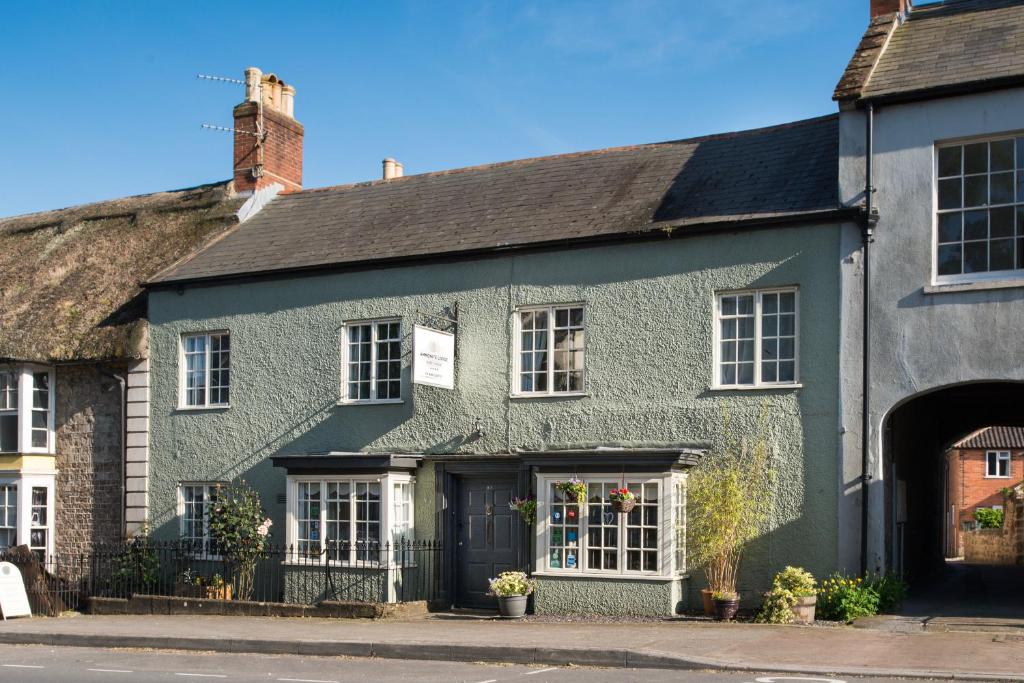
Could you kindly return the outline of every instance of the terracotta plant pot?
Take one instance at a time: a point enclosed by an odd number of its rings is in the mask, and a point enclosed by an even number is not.
[[[629,513],[636,505],[635,499],[629,499],[627,500],[615,500],[611,501],[611,506],[614,511],[618,513]]]
[[[524,595],[519,595],[515,596],[497,597],[500,616],[504,618],[519,618],[524,616],[526,612],[528,598]]]
[[[713,591],[709,589],[701,589],[701,595],[702,597],[704,616],[715,616],[715,608],[714,604]]]
[[[814,622],[815,618],[816,600],[816,596],[809,596],[805,597],[798,597],[796,603],[791,609],[794,616],[794,623],[803,624],[810,624]]]
[[[715,616],[718,621],[730,621],[735,617],[739,607],[739,599],[716,599],[714,601]]]

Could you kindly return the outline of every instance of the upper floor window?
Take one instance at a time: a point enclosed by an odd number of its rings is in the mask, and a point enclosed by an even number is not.
[[[513,393],[520,395],[546,395],[568,393],[580,393],[584,391],[585,345],[585,311],[582,305],[520,308],[516,314],[516,362],[514,388]]]
[[[217,332],[184,335],[182,339],[182,372],[181,405],[185,407],[221,407],[229,405],[230,397],[230,336],[228,332]]]
[[[54,445],[54,397],[52,389],[53,370],[29,366],[10,368],[0,368],[0,452],[35,452],[52,453]]]
[[[401,400],[401,321],[396,319],[347,323],[345,327],[345,356],[343,386],[344,402],[384,402]]]
[[[1009,271],[1024,270],[1024,137],[1005,137],[991,140],[943,145],[937,149],[937,199],[936,272],[939,277],[955,277],[973,274],[999,273],[1004,275]]]
[[[986,454],[986,477],[1006,478],[1010,477],[1010,461],[1011,459],[1009,451],[988,451]]]
[[[798,330],[797,289],[786,289],[723,293],[717,296],[716,309],[715,387],[722,388],[754,387],[795,384],[798,380]]]

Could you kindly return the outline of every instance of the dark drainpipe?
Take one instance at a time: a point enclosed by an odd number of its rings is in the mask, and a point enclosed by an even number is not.
[[[866,108],[865,197],[865,208],[862,220],[863,258],[863,274],[862,351],[862,431],[861,518],[861,574],[865,575],[868,569],[869,487],[871,479],[869,471],[870,429],[870,246],[874,239],[874,229],[879,219],[879,214],[873,203],[874,188],[872,184],[873,162],[873,145],[874,105],[868,101]]]

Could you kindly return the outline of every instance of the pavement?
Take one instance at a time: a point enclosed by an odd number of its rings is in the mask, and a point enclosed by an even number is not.
[[[515,621],[461,614],[434,614],[416,619],[383,621],[181,615],[157,616],[133,615],[14,619],[0,623],[0,643],[105,648],[140,648],[314,656],[337,656],[561,666],[570,664],[597,667],[775,672],[804,674],[981,680],[1024,681],[1024,636],[986,633],[899,633],[826,626],[784,626],[667,620],[648,622],[546,621],[534,619]]]

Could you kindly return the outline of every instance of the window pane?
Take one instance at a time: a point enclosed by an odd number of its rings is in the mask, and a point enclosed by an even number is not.
[[[1012,270],[1014,267],[1014,239],[1000,239],[991,241],[990,252],[990,270],[994,271],[1001,270]]]
[[[938,239],[940,243],[961,241],[962,237],[962,213],[958,212],[940,214],[938,220]]]
[[[1012,170],[1014,167],[1014,140],[1010,139],[994,141],[990,144],[990,171],[999,171]]]
[[[990,235],[992,238],[1003,237],[1010,237],[1014,235],[1014,207],[1003,207],[1001,208],[991,209],[989,213],[990,229]]]
[[[964,273],[979,272],[984,272],[988,270],[988,244],[985,240],[980,242],[969,242],[964,244]]]
[[[983,210],[981,211],[969,211],[964,213],[964,240],[976,240],[987,239],[988,235],[988,212]]]
[[[754,383],[754,364],[752,363],[742,363],[738,365],[738,379],[737,383],[743,385],[749,385]]]
[[[962,207],[962,199],[961,194],[962,182],[959,177],[950,179],[940,180],[938,183],[938,205],[940,209],[953,209]]]
[[[988,143],[982,142],[964,145],[964,173],[985,173],[988,169]]]
[[[983,174],[978,176],[968,176],[964,178],[964,206],[968,207],[979,206],[985,206],[988,202],[988,177]]]
[[[789,361],[780,361],[779,366],[779,371],[778,382],[791,382],[795,381],[795,361],[791,360]]]
[[[998,173],[990,176],[990,204],[999,204],[1012,203],[1014,200],[1014,172]]]
[[[961,174],[961,168],[962,148],[959,146],[940,148],[938,152],[938,172],[940,177],[945,177],[959,175]]]
[[[18,449],[18,443],[17,426],[18,422],[16,413],[0,414],[0,451],[5,452],[16,452]]]

